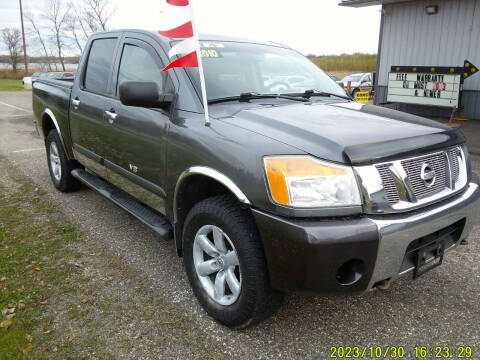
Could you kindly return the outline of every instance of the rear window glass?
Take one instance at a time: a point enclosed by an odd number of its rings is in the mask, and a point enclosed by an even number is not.
[[[108,80],[109,78],[111,66],[113,61],[114,51],[117,41],[117,39],[100,39],[94,41],[91,47],[90,53],[86,70],[85,81],[84,85],[87,90],[99,93],[106,93]]]

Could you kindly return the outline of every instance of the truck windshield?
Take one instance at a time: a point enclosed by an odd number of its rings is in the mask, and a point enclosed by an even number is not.
[[[346,97],[345,91],[339,86],[326,74],[307,58],[292,50],[274,46],[233,42],[201,42],[201,52],[204,69],[208,101],[238,96],[244,93],[269,94],[298,94],[313,90]],[[198,68],[190,68],[186,70],[199,91],[200,88]]]

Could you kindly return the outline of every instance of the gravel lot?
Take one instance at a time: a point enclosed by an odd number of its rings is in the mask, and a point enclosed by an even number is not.
[[[413,359],[413,346],[451,346],[466,345],[474,347],[474,358],[480,358],[480,310],[478,298],[480,294],[480,226],[476,226],[466,246],[462,246],[448,254],[443,266],[414,282],[408,277],[395,282],[388,291],[374,291],[358,296],[311,296],[289,295],[278,313],[264,323],[241,332],[234,332],[215,323],[203,311],[194,298],[183,270],[182,261],[176,256],[173,244],[160,240],[137,220],[94,192],[84,188],[77,193],[65,195],[55,190],[50,181],[42,140],[34,133],[32,125],[31,98],[30,92],[2,92],[0,96],[0,153],[43,190],[49,193],[50,198],[86,232],[89,240],[124,260],[125,265],[143,276],[156,295],[187,315],[217,349],[232,358],[257,359],[278,358],[327,359],[330,346],[405,346]],[[480,156],[473,159],[474,170],[480,174]],[[139,338],[138,358],[147,358],[141,355],[142,345]]]

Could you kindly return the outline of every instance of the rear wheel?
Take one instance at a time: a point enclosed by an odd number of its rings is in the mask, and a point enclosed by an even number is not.
[[[56,130],[51,130],[48,134],[46,141],[47,159],[51,178],[54,185],[57,189],[63,192],[71,192],[80,189],[81,183],[70,174],[72,170],[78,167],[78,165],[75,161],[69,160],[66,155],[58,133]]]
[[[184,262],[187,274],[193,290],[199,301],[209,315],[219,322],[229,327],[239,329],[255,324],[268,317],[276,310],[281,303],[283,295],[271,288],[262,244],[255,225],[250,213],[244,209],[231,196],[223,195],[205,200],[195,205],[188,215],[184,226]]]

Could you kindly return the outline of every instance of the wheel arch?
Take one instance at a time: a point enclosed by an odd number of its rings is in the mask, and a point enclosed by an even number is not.
[[[41,133],[41,135],[46,142],[48,134],[51,130],[56,130],[59,135],[60,141],[61,141],[61,145],[67,156],[67,160],[75,160],[74,156],[72,153],[72,149],[68,147],[65,141],[64,136],[55,115],[51,109],[47,108],[42,112],[42,114],[40,118],[41,120],[38,128]]]
[[[173,202],[173,215],[174,221],[175,243],[178,254],[181,255],[183,246],[182,242],[183,226],[188,213],[195,204],[207,198],[217,195],[226,193],[231,195],[238,200],[240,204],[251,205],[251,203],[242,190],[229,178],[217,170],[207,167],[199,166],[195,166],[184,171],[179,177],[175,187]]]
[[[46,108],[43,112],[41,118],[42,119],[40,129],[41,127],[42,135],[42,136],[45,141],[47,137],[49,132],[54,129],[58,132],[60,139],[65,151],[65,146],[62,133],[58,124],[58,122],[53,112],[48,108]]]

